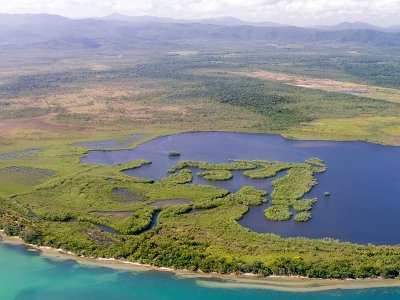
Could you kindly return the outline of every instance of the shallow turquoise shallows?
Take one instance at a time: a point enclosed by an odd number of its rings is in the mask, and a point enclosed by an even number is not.
[[[106,268],[85,266],[70,260],[63,261],[50,259],[35,252],[26,251],[24,246],[9,245],[0,243],[0,299],[89,299],[170,299],[247,299],[289,300],[344,299],[383,299],[388,300],[400,299],[400,288],[380,288],[357,290],[339,290],[309,293],[292,293],[255,289],[243,289],[213,288],[198,286],[196,278],[180,278],[171,273],[166,272],[148,271],[129,272]]]

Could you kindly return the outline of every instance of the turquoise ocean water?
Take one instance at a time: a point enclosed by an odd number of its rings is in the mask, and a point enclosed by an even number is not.
[[[199,286],[196,278],[182,278],[169,272],[147,271],[125,271],[102,267],[95,267],[79,264],[72,260],[58,260],[47,258],[37,252],[26,251],[25,247],[21,245],[11,245],[0,243],[0,299],[96,299],[185,299],[266,299],[270,300],[283,299],[294,300],[357,299],[370,299],[376,300],[381,299],[394,300],[400,299],[400,288],[379,288],[355,290],[338,290],[308,293],[279,292],[270,290],[252,289],[214,288]],[[209,280],[221,280],[219,279],[205,279]]]

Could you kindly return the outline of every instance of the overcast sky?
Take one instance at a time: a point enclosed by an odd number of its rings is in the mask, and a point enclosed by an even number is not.
[[[148,15],[177,18],[204,18],[228,16],[232,16],[251,21],[269,21],[297,25],[334,24],[345,21],[361,21],[384,26],[393,25],[400,25],[400,0],[0,0],[0,13],[45,13],[56,14],[76,18],[104,16],[113,13],[119,13],[129,15]]]

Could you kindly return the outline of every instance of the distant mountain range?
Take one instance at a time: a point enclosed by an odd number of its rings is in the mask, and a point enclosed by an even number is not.
[[[210,19],[188,20],[180,20],[148,16],[132,17],[116,14],[101,18],[91,19],[71,19],[59,16],[44,14],[0,14],[0,49],[13,49],[44,48],[48,49],[118,47],[126,48],[139,43],[158,43],[162,42],[175,43],[186,41],[214,41],[237,42],[262,41],[276,43],[351,43],[365,45],[400,46],[400,27],[382,28],[363,23],[344,23],[333,26],[321,26],[310,28],[304,28],[265,22],[247,22],[233,17]]]
[[[344,22],[339,24],[330,26],[314,26],[313,28],[319,29],[330,30],[371,30],[389,32],[393,32],[400,31],[400,26],[384,27],[386,28],[373,25],[368,23],[358,22]]]
[[[129,16],[118,14],[117,13],[96,19],[103,20],[112,20],[130,22],[134,22],[138,23],[140,22],[167,23],[188,24],[192,23],[213,25],[230,26],[244,26],[271,27],[276,27],[289,26],[281,24],[270,22],[254,22],[244,21],[238,18],[232,17],[211,18],[205,19],[179,19],[167,18],[151,16]]]
[[[96,18],[100,20],[112,20],[128,22],[134,22],[138,23],[142,22],[163,23],[170,23],[187,24],[192,23],[227,26],[244,26],[269,27],[287,27],[291,25],[269,22],[257,22],[245,21],[238,18],[232,17],[211,18],[205,19],[177,19],[160,17],[150,16],[128,16],[116,13],[104,17]],[[310,28],[336,31],[334,30],[371,30],[392,32],[396,31],[400,31],[400,26],[385,27],[381,27],[366,23],[360,22],[344,22],[339,24],[330,26],[324,25],[311,26]],[[293,27],[299,27],[298,25]]]

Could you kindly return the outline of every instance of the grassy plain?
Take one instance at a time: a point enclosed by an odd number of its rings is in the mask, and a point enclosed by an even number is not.
[[[240,76],[246,76],[273,81],[280,81],[290,85],[312,89],[349,94],[374,99],[379,99],[391,102],[400,103],[400,90],[396,89],[349,82],[333,80],[332,79],[307,77],[267,71],[255,71],[248,73],[234,73]]]
[[[288,138],[301,139],[348,141],[360,140],[375,143],[390,145],[400,145],[400,118],[396,116],[390,117],[368,116],[358,116],[360,117],[348,118],[324,119],[319,119],[311,122],[307,122],[283,132],[282,135]]]
[[[24,53],[20,52],[3,54],[8,58],[1,63],[0,83],[0,143],[5,152],[16,146],[14,137],[22,141],[32,132],[37,135],[44,131],[40,139],[44,141],[55,131],[73,137],[106,134],[111,131],[126,134],[130,132],[178,132],[190,130],[226,130],[277,133],[298,138],[353,140],[366,140],[378,143],[398,145],[399,87],[396,72],[400,64],[400,59],[395,49],[368,48],[362,49],[352,46],[329,47],[318,45],[263,45],[255,43],[231,45],[217,44],[211,46],[194,44],[179,48],[154,45],[150,47],[142,46],[110,55],[101,52],[89,54],[83,51],[60,53],[50,51],[44,56],[39,52]],[[337,128],[328,125],[332,132],[327,134],[325,126],[317,126],[322,119],[338,123]],[[342,93],[358,91],[363,93],[352,95]],[[354,127],[342,125],[356,123]]]

